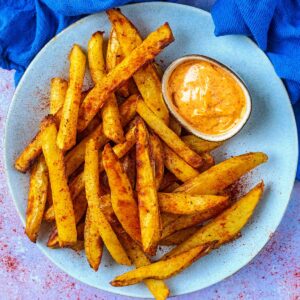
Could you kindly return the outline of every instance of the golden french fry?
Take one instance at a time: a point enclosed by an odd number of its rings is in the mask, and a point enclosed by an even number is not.
[[[194,196],[184,193],[158,193],[159,206],[161,211],[163,212],[177,214],[182,214],[187,215],[197,213],[204,213],[209,210],[212,210],[221,205],[224,205],[224,203],[230,203],[227,196],[203,195],[194,195]]]
[[[167,246],[178,245],[182,243],[195,233],[200,228],[196,227],[189,227],[176,232],[166,237],[159,242],[160,245]]]
[[[108,143],[104,148],[102,155],[103,165],[107,175],[109,184],[111,191],[111,200],[113,209],[118,219],[127,233],[135,240],[139,242],[141,241],[138,207],[134,197],[133,191],[130,182],[119,161],[116,155]]]
[[[225,142],[213,142],[204,140],[193,135],[189,135],[185,136],[182,136],[181,139],[193,150],[197,153],[200,154],[204,152],[209,152],[217,148],[223,144]]]
[[[77,235],[75,219],[71,197],[65,174],[65,168],[63,160],[63,152],[56,146],[57,131],[54,119],[50,117],[43,121],[42,126],[42,131],[44,132],[42,140],[42,148],[46,163],[49,171],[49,175],[52,193],[56,224],[57,226],[60,246],[63,246],[75,244],[77,240]]]
[[[103,80],[101,84],[97,84],[86,97],[81,106],[79,112],[78,126],[77,127],[78,131],[83,131],[96,114],[101,108],[107,99],[109,95],[122,85],[122,83],[129,79],[137,70],[151,60],[158,54],[169,44],[174,40],[172,32],[168,24],[166,23],[148,36],[141,45],[136,48],[121,62],[111,71],[108,74]]]
[[[233,157],[226,160],[212,167],[206,171],[195,177],[189,180],[174,191],[177,192],[183,192],[191,194],[216,194],[220,192],[231,184],[233,183],[246,173],[257,166],[267,161],[268,158],[267,155],[261,152],[253,152]]]
[[[98,151],[96,147],[96,142],[92,139],[87,142],[86,148],[86,153],[85,160],[84,175],[86,194],[87,199],[88,203],[88,208],[91,214],[91,218],[92,222],[96,222],[97,227],[100,235],[106,247],[115,261],[121,264],[126,265],[130,265],[131,263],[124,249],[120,243],[118,239],[111,226],[103,214],[100,208],[100,194],[101,194],[99,182],[98,157]]]
[[[88,208],[85,220],[84,235],[84,247],[86,256],[89,263],[92,268],[96,271],[98,270],[100,264],[103,251],[103,243],[98,230],[97,223],[92,219],[92,215],[89,209]]]
[[[163,179],[164,175],[164,152],[161,141],[160,140],[155,134],[150,134],[149,136],[150,150],[150,156],[152,160],[153,162],[154,160],[155,179],[157,191],[159,189]]]
[[[85,138],[77,145],[73,149],[69,151],[65,157],[66,168],[66,172],[67,176],[71,175],[84,161],[85,152],[85,148],[86,144],[89,139],[95,139],[97,148],[99,149],[105,145],[109,141],[103,133],[103,128],[101,123],[92,133]],[[137,95],[133,95],[127,99],[120,107],[120,113],[123,127],[125,126],[135,117],[136,113],[136,103],[139,96]]]
[[[166,279],[176,275],[188,267],[197,260],[210,252],[213,248],[215,244],[213,241],[204,245],[198,246],[194,248],[162,261],[158,261],[149,265],[145,266],[135,269],[116,277],[111,283],[111,285],[116,286],[123,286],[132,285],[140,282],[146,279]]]
[[[170,116],[169,126],[172,131],[176,133],[176,135],[180,136],[181,134],[182,128],[180,124],[175,118],[176,117]],[[193,148],[191,147],[190,147],[191,149]]]
[[[215,247],[218,247],[225,243],[230,241],[235,238],[246,224],[253,213],[263,193],[264,187],[263,181],[261,182],[243,197],[222,213],[216,218],[202,227],[186,241],[179,245],[166,255],[165,258],[168,258],[198,246],[214,240],[218,241]]]
[[[85,71],[86,58],[84,54],[79,46],[75,44],[72,49],[69,57],[70,61],[69,81],[69,85],[67,90],[63,107],[62,117],[57,137],[57,144],[59,148],[65,151],[69,149],[76,144],[77,123],[78,115],[79,108],[81,100],[81,91],[83,83]]]
[[[155,179],[150,159],[149,136],[146,126],[142,120],[143,119],[138,118],[136,124],[136,166],[137,172],[136,187],[138,199],[138,203],[140,223],[142,242],[143,248],[145,252],[154,255],[161,235],[161,223]]]
[[[137,102],[137,110],[138,114],[142,117],[147,124],[163,141],[185,161],[192,166],[196,168],[202,166],[202,158],[196,153],[189,148],[170,128],[158,117],[148,108],[144,101],[139,99]]]
[[[171,149],[165,144],[164,145],[164,163],[167,169],[177,177],[180,181],[184,182],[199,175],[199,172],[188,164]]]
[[[135,152],[134,154],[134,158],[133,155],[129,155],[132,153],[128,153],[123,159],[122,162],[122,166],[130,182],[133,189],[135,188],[136,176],[136,169],[135,156]]]
[[[68,82],[65,80],[61,78],[57,77],[51,79],[50,96],[50,114],[54,114],[58,112],[63,106],[67,89],[68,87]]]
[[[43,217],[44,212],[47,199],[47,194],[49,182],[48,175],[48,169],[45,161],[44,156],[40,156],[34,165],[31,173],[30,180],[28,200],[27,208],[26,213],[26,221],[25,232],[29,238],[32,242],[36,242],[37,237]]]
[[[159,77],[154,66],[150,63],[139,70],[133,75],[134,80],[144,100],[149,108],[160,118],[168,125],[169,119],[169,112],[164,102],[162,95],[161,86],[161,82]],[[107,13],[115,31],[123,52],[126,57],[130,56],[133,51],[142,44],[142,39],[137,30],[134,26],[119,10],[115,9],[109,9]]]

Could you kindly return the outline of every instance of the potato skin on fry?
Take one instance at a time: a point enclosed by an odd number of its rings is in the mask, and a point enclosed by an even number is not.
[[[54,114],[58,112],[63,106],[67,89],[68,87],[68,82],[65,80],[61,78],[57,77],[51,79],[50,90],[50,114]]]
[[[207,141],[193,135],[185,135],[187,136],[182,136],[181,139],[193,150],[197,153],[200,154],[205,152],[209,152],[219,147],[219,146],[223,145],[224,142],[215,142]]]
[[[76,225],[72,201],[65,173],[65,168],[63,160],[63,152],[56,146],[57,129],[52,116],[44,120],[41,127],[43,132],[42,145],[43,152],[48,169],[51,186],[53,203],[54,207],[56,223],[58,231],[59,240],[60,246],[65,246],[75,244],[77,240],[77,236]]]
[[[201,245],[213,240],[217,240],[216,248],[234,239],[246,224],[253,213],[263,193],[264,187],[264,183],[262,182],[256,186],[244,196],[217,217],[202,227],[188,239],[184,242],[165,255],[164,258],[168,258],[188,250],[196,246]]]
[[[204,245],[198,246],[165,260],[161,260],[146,266],[135,269],[116,277],[111,283],[111,285],[116,286],[125,286],[135,284],[140,282],[145,279],[166,279],[176,275],[188,267],[197,260],[203,256],[208,254],[213,248],[216,242],[211,242]]]
[[[44,212],[47,199],[47,195],[49,182],[48,175],[48,170],[43,154],[36,162],[31,172],[29,190],[28,200],[26,214],[26,221],[25,232],[29,238],[32,242],[36,242],[37,237],[43,217]]]
[[[137,172],[136,187],[138,199],[139,216],[140,220],[142,243],[144,251],[152,255],[156,254],[156,250],[161,233],[161,223],[155,179],[150,159],[149,135],[145,125],[141,118],[138,118],[136,124],[136,166]]]
[[[139,219],[138,207],[134,197],[133,191],[129,180],[118,159],[116,155],[108,143],[104,148],[102,156],[104,168],[106,172],[108,178],[109,184],[111,191],[111,200],[113,209],[118,219],[125,230],[135,241],[141,242],[141,237]]]

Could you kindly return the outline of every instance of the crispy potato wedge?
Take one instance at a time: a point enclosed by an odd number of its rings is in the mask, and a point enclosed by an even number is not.
[[[111,226],[105,217],[100,208],[100,196],[101,194],[99,182],[98,157],[98,152],[95,141],[92,139],[87,142],[86,148],[86,153],[85,160],[84,175],[86,194],[87,199],[88,203],[88,208],[92,216],[91,217],[92,222],[96,222],[97,227],[100,235],[106,247],[114,260],[120,264],[126,265],[130,265],[131,263],[123,247],[119,241],[116,235]]]
[[[147,124],[163,141],[185,161],[192,166],[196,168],[202,166],[202,158],[196,153],[189,148],[170,128],[158,117],[149,109],[143,100],[139,99],[137,102],[137,110],[138,114],[142,117]]]
[[[158,261],[149,265],[145,266],[135,269],[116,277],[110,284],[117,287],[122,286],[132,285],[140,282],[146,279],[166,279],[176,275],[188,267],[197,260],[210,252],[214,248],[215,242],[211,242],[204,245],[198,246],[194,248],[162,261]]]
[[[34,165],[30,175],[30,179],[28,200],[26,214],[26,219],[25,232],[29,238],[32,242],[36,242],[43,216],[47,199],[47,195],[49,183],[48,173],[48,169],[43,155],[41,155]]]
[[[177,135],[180,136],[181,134],[182,128],[179,122],[172,116],[170,116],[169,126],[172,131]],[[192,149],[191,146],[190,148]]]
[[[217,206],[210,210],[205,211],[201,213],[196,213],[188,215],[183,215],[178,217],[178,215],[172,215],[175,216],[172,221],[170,218],[168,225],[167,223],[167,225],[163,227],[161,239],[163,239],[168,236],[180,230],[194,226],[202,223],[207,221],[212,218],[215,217],[223,211],[230,205],[230,204],[229,200]]]
[[[85,151],[85,145],[89,139],[95,139],[97,148],[99,149],[105,145],[109,141],[103,133],[103,127],[101,123],[92,133],[85,138],[70,151],[69,151],[65,157],[66,168],[66,172],[67,176],[71,175],[84,161]],[[133,95],[126,100],[120,107],[120,113],[123,127],[125,126],[135,117],[136,113],[136,103],[139,96],[137,95]]]
[[[161,82],[155,68],[152,63],[151,63],[138,70],[133,76],[134,80],[145,102],[150,109],[160,118],[168,125],[169,119],[169,112],[166,106],[162,96],[161,86]],[[119,10],[115,9],[109,9],[107,13],[115,31],[116,31],[117,37],[123,52],[126,57],[127,57],[131,54],[133,50],[140,46],[142,43],[142,39],[138,31],[134,26]]]
[[[83,102],[80,108],[79,113],[78,125],[77,128],[79,132],[84,130],[96,114],[102,107],[109,95],[117,89],[127,80],[140,68],[148,62],[152,60],[155,56],[161,52],[163,48],[170,44],[174,39],[172,32],[168,24],[166,23],[148,36],[141,45],[136,48],[105,77],[101,84],[97,84],[89,93]]]
[[[254,152],[241,155],[230,158],[212,167],[206,171],[195,177],[189,180],[174,191],[177,192],[183,192],[191,194],[216,194],[220,192],[238,179],[246,173],[257,166],[267,161],[268,158],[267,155],[261,152]]]
[[[217,148],[222,145],[223,145],[224,142],[213,142],[204,140],[193,135],[185,135],[187,136],[182,136],[181,139],[193,150],[197,153],[200,154],[204,152],[209,152]]]
[[[118,219],[125,230],[135,241],[141,242],[141,238],[138,207],[134,197],[133,191],[129,180],[125,172],[122,167],[121,163],[109,144],[107,144],[104,148],[102,155],[103,165],[107,175],[109,184],[111,191],[111,200],[113,209]]]
[[[161,184],[164,176],[164,152],[162,144],[160,140],[156,134],[151,133],[149,136],[150,154],[151,160],[154,161],[154,170],[156,186],[157,190],[159,190]]]
[[[46,163],[49,171],[49,175],[52,193],[53,203],[57,228],[58,232],[60,246],[65,246],[75,244],[77,240],[77,236],[76,225],[72,201],[67,182],[67,179],[65,175],[65,168],[63,160],[63,152],[56,146],[57,131],[55,123],[51,116],[43,121],[42,125],[42,131],[44,132],[42,140],[42,148]]]
[[[67,89],[68,87],[68,82],[65,80],[61,78],[57,77],[51,79],[50,90],[50,114],[54,114],[58,112],[63,106]]]
[[[98,223],[93,220],[92,219],[92,214],[91,214],[89,209],[88,209],[86,214],[84,230],[84,247],[86,256],[89,263],[92,269],[93,268],[96,272],[98,269],[101,261],[103,250],[103,243],[98,230],[97,224]]]
[[[177,177],[180,181],[184,182],[199,175],[199,172],[187,163],[171,149],[165,144],[164,145],[164,163],[167,169]]]
[[[149,135],[145,125],[142,119],[138,118],[136,124],[136,166],[137,172],[136,187],[138,199],[138,203],[140,224],[143,249],[147,253],[154,255],[161,235],[161,224],[155,178],[152,167],[150,158]]]
[[[263,193],[264,187],[263,181],[261,182],[243,197],[222,213],[216,218],[202,227],[188,239],[184,242],[165,255],[165,259],[179,254],[200,245],[204,245],[206,243],[214,240],[218,241],[215,247],[218,247],[225,243],[234,239],[246,224],[253,213]]]
[[[81,93],[85,72],[86,59],[85,55],[79,46],[75,44],[73,47],[69,56],[70,62],[69,83],[64,102],[62,116],[57,137],[57,144],[60,149],[67,151],[76,144],[77,125],[78,113],[81,100]]]
[[[159,242],[160,245],[167,246],[178,245],[182,243],[195,233],[200,228],[196,227],[188,227],[190,228],[183,229],[172,234],[166,237]]]
[[[207,211],[229,202],[228,197],[226,196],[204,195],[191,195],[184,193],[158,193],[159,206],[161,211],[163,212],[175,214],[185,214],[185,215],[197,213],[203,213]]]

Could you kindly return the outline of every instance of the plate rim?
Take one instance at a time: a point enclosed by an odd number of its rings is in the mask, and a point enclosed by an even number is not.
[[[105,11],[102,11],[86,16],[68,26],[46,43],[33,59],[25,71],[16,88],[10,104],[6,118],[4,136],[4,165],[6,181],[9,188],[9,191],[16,209],[23,225],[25,225],[25,218],[21,212],[15,199],[15,198],[11,182],[9,178],[9,170],[10,166],[8,160],[8,148],[7,144],[8,136],[8,120],[11,119],[12,112],[15,100],[29,72],[33,67],[35,63],[44,52],[54,43],[58,36],[62,35],[66,32],[71,30],[80,24],[86,22],[86,20],[97,14],[105,14]],[[101,287],[91,283],[83,281],[73,274],[69,272],[59,263],[46,252],[38,240],[36,245],[43,254],[55,265],[62,271],[79,282],[100,290],[122,296],[128,296],[138,298],[142,297],[137,295],[133,292],[130,292],[120,289],[113,290]],[[188,9],[204,15],[206,17],[211,17],[210,13],[200,8],[188,5],[171,2],[155,1],[134,3],[116,7],[122,9],[123,7],[140,6],[174,6],[179,7],[182,9]],[[190,289],[186,292],[179,292],[169,297],[173,297],[198,292],[222,281],[230,277],[248,265],[265,247],[271,238],[269,235],[259,251],[248,258],[246,263],[221,279],[207,285],[200,289]],[[295,152],[298,159],[299,157],[298,135],[295,116],[288,92],[282,81],[276,73],[277,79],[288,99],[288,109],[292,118],[291,122],[294,124],[293,129],[293,133],[296,147]],[[291,194],[294,186],[294,182],[291,182],[287,194],[289,198],[278,219],[274,228],[274,232],[277,230],[283,218],[290,200]],[[248,37],[243,36],[244,39],[254,44],[258,51],[267,59],[269,64],[274,68],[268,56],[259,48],[255,42]],[[294,168],[291,172],[296,179],[297,163],[295,163]],[[148,298],[143,296],[143,299]]]

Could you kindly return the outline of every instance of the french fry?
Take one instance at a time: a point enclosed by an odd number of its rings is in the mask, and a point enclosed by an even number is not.
[[[66,169],[66,173],[68,177],[71,174],[83,163],[85,154],[85,146],[89,139],[96,139],[96,145],[98,149],[104,146],[108,141],[107,137],[103,133],[103,128],[101,123],[92,133],[85,138],[77,145],[70,151],[68,153],[65,157]],[[133,119],[136,114],[136,103],[139,96],[137,95],[133,95],[128,98],[120,107],[120,113],[123,127],[125,126]]]
[[[116,155],[108,143],[104,148],[102,155],[103,165],[107,175],[111,192],[111,200],[113,209],[118,219],[125,230],[134,240],[140,242],[141,238],[138,207],[134,197],[133,191],[130,182],[119,161]]]
[[[137,110],[138,114],[142,117],[147,124],[165,143],[185,161],[192,166],[196,168],[202,166],[202,158],[196,153],[189,148],[170,128],[158,117],[148,108],[144,101],[139,99],[137,102]]]
[[[77,144],[81,142],[85,137],[89,136],[92,132],[96,130],[96,129],[100,124],[102,120],[101,119],[99,115],[97,114],[91,121],[84,131],[77,133]]]
[[[153,162],[154,160],[155,179],[157,191],[159,189],[163,179],[164,175],[164,153],[161,141],[160,140],[155,134],[149,134],[150,156]]]
[[[171,257],[200,245],[203,245],[208,242],[214,240],[218,241],[215,247],[218,247],[225,243],[234,239],[246,224],[253,213],[263,193],[264,187],[263,181],[261,182],[243,197],[222,213],[216,218],[202,227],[186,241],[179,245],[166,255],[165,258]]]
[[[84,175],[86,194],[87,199],[88,203],[88,208],[91,214],[91,218],[92,222],[96,222],[97,227],[100,235],[106,247],[114,260],[120,264],[126,265],[130,265],[131,263],[124,249],[120,243],[116,235],[111,226],[103,214],[100,208],[100,196],[101,194],[99,182],[98,157],[98,151],[96,147],[96,142],[92,139],[87,142],[86,148],[86,153],[85,160]]]
[[[224,142],[213,142],[204,140],[193,135],[185,135],[187,136],[182,136],[181,139],[194,151],[199,154],[203,153],[204,152],[209,152],[217,148],[222,145],[223,145]]]
[[[215,244],[213,241],[204,245],[198,246],[194,248],[162,261],[158,261],[149,265],[145,266],[135,269],[116,277],[110,284],[117,287],[122,286],[132,285],[140,282],[146,279],[166,279],[176,275],[188,267],[197,260],[207,254],[213,249]]]
[[[209,153],[208,152],[204,152],[200,154],[203,160],[203,164],[199,169],[199,171],[200,173],[205,171],[209,169],[210,168],[215,165],[215,161],[213,156]]]
[[[65,80],[61,78],[57,77],[51,79],[50,96],[50,114],[54,114],[62,108],[64,103],[66,93],[68,86],[68,82]]]
[[[228,197],[226,196],[204,195],[200,195],[194,196],[184,193],[159,193],[158,196],[160,210],[167,213],[180,214],[187,215],[197,213],[203,213],[209,210],[215,209],[217,207],[225,203],[229,203]]]
[[[160,245],[167,246],[178,245],[182,243],[195,233],[200,228],[196,227],[188,227],[190,228],[183,229],[172,234],[166,237],[159,242]]]
[[[77,240],[77,233],[72,201],[70,194],[66,176],[65,175],[65,170],[62,151],[56,146],[57,131],[54,119],[49,116],[42,124],[42,131],[44,132],[42,140],[42,149],[49,172],[55,216],[59,239],[60,246],[65,246],[75,244]]]
[[[145,102],[150,109],[160,118],[168,125],[169,119],[169,112],[164,102],[162,95],[161,86],[161,82],[155,68],[152,63],[151,63],[138,70],[133,76],[134,80]],[[119,10],[115,9],[109,9],[107,13],[111,22],[116,33],[123,52],[126,57],[127,57],[138,47],[142,44],[142,39],[138,31],[134,26]]]
[[[145,252],[154,255],[156,250],[161,233],[161,224],[155,178],[153,172],[150,159],[149,134],[142,119],[138,118],[136,125],[136,166],[137,172],[136,187],[138,199],[138,203],[140,224],[143,249]]]
[[[198,225],[209,220],[210,219],[216,216],[226,209],[230,204],[230,202],[229,201],[225,202],[225,200],[223,203],[217,206],[213,209],[200,213],[196,213],[188,215],[183,215],[178,217],[178,215],[173,215],[175,216],[172,221],[170,218],[168,225],[164,226],[162,232],[161,239],[163,239],[174,233],[183,229]]]
[[[231,184],[233,183],[246,173],[257,166],[267,161],[268,158],[267,155],[261,152],[253,152],[233,157],[226,160],[212,167],[208,170],[189,180],[174,191],[177,192],[183,192],[191,194],[216,194],[220,192]]]
[[[128,153],[123,159],[122,162],[122,166],[130,182],[133,189],[135,188],[136,176],[136,165],[135,156],[129,155],[132,153]]]
[[[170,116],[169,126],[171,130],[179,136],[181,135],[182,128],[179,122],[172,116]],[[191,148],[192,150],[192,147]]]
[[[57,137],[57,144],[59,148],[65,151],[69,149],[76,144],[77,123],[78,115],[79,108],[81,100],[81,91],[84,79],[86,59],[85,55],[82,51],[79,46],[75,44],[72,49],[69,57],[70,59],[69,84],[66,94],[64,103],[63,108],[62,116]]]
[[[92,219],[92,215],[89,209],[88,208],[85,220],[84,235],[84,247],[86,256],[89,263],[92,268],[96,271],[98,270],[100,264],[103,251],[103,243],[98,230],[97,223]]]
[[[199,175],[199,172],[188,164],[171,149],[165,144],[164,145],[164,163],[167,169],[177,177],[180,181],[184,182]]]
[[[26,213],[26,221],[25,232],[29,238],[32,242],[36,242],[37,237],[43,217],[44,212],[47,199],[47,194],[49,182],[48,175],[48,169],[44,157],[41,155],[34,165],[31,173],[30,180],[28,200],[27,208]]]
[[[166,23],[148,36],[141,45],[136,48],[121,62],[111,71],[108,74],[103,80],[101,84],[97,84],[89,93],[83,102],[80,108],[79,113],[78,125],[77,128],[79,132],[84,130],[96,114],[102,107],[109,95],[117,89],[137,71],[141,67],[150,61],[175,39],[168,24]]]

